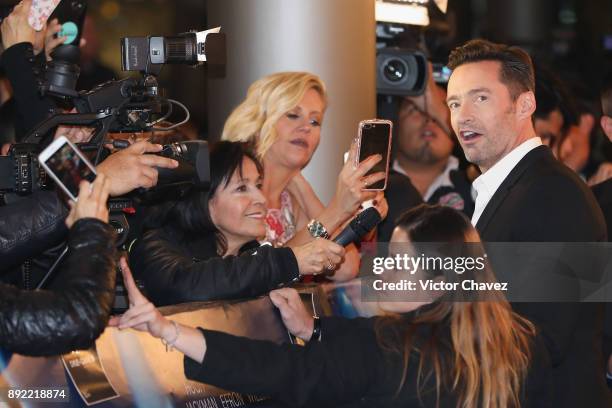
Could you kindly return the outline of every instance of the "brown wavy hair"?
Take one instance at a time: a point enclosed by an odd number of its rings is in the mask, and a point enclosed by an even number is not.
[[[530,349],[535,331],[534,324],[513,312],[506,298],[497,291],[467,295],[460,290],[444,294],[434,302],[418,310],[407,325],[405,316],[394,314],[379,319],[376,325],[377,338],[383,349],[403,355],[403,372],[397,392],[399,394],[407,379],[410,356],[416,352],[419,357],[417,376],[417,388],[420,396],[425,382],[434,376],[438,403],[442,389],[458,395],[458,407],[506,408],[520,406],[520,392],[526,377],[531,356]],[[460,212],[448,207],[423,204],[403,214],[397,222],[398,227],[406,232],[411,244],[422,252],[425,245],[418,249],[419,243],[467,243],[462,250],[469,252],[469,256],[482,256],[484,252],[478,234],[466,217]],[[434,274],[441,277],[447,282],[471,279],[477,282],[496,282],[489,266],[475,273],[467,271],[460,276],[452,270],[439,271]],[[439,335],[450,329],[450,343],[447,336]],[[395,335],[389,336],[390,331]]]

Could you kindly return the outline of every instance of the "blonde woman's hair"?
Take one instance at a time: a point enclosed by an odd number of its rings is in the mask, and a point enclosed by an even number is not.
[[[398,395],[409,376],[416,376],[419,395],[425,382],[433,376],[435,380],[438,404],[442,388],[457,395],[457,406],[463,408],[479,407],[494,408],[519,407],[521,403],[521,392],[526,378],[531,356],[531,347],[536,331],[534,325],[514,312],[505,297],[497,292],[482,295],[478,294],[466,298],[465,294],[445,296],[427,306],[408,322],[398,315],[390,315],[378,320],[376,329],[379,342],[382,348],[402,355],[404,368],[398,391]],[[398,227],[406,231],[412,245],[429,242],[471,243],[465,248],[470,256],[482,256],[484,251],[476,231],[465,216],[452,208],[423,204],[403,214],[398,221]],[[478,282],[495,282],[495,276],[487,266],[483,271],[468,277]],[[418,370],[408,373],[409,357],[414,354],[418,355]],[[445,281],[453,282],[458,274],[452,272],[441,275]],[[426,328],[426,337],[420,328]],[[450,342],[445,334],[450,332]]]
[[[287,112],[296,107],[308,90],[313,89],[317,91],[323,100],[325,110],[327,103],[327,97],[325,85],[319,77],[307,72],[280,72],[262,78],[253,83],[249,88],[245,99],[229,116],[225,124],[221,139],[230,141],[249,142],[256,146],[256,153],[261,160],[276,140],[277,136],[275,126],[278,120]]]

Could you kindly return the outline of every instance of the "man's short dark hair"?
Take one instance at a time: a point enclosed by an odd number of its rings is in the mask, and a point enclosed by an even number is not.
[[[601,96],[602,112],[604,116],[612,117],[612,72],[605,78],[603,88],[602,86]]]
[[[533,65],[530,56],[523,50],[517,47],[493,43],[489,41],[481,39],[476,39],[469,41],[463,45],[456,48],[450,53],[448,67],[453,70],[464,64],[485,61],[495,61],[500,62],[501,66],[500,73],[500,81],[507,86],[511,97],[514,101],[522,92],[531,91],[535,93],[535,79]]]

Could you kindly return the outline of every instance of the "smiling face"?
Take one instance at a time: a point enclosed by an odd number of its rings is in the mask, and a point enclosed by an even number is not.
[[[482,61],[468,63],[461,65],[454,70],[449,81],[447,103],[451,113],[451,123],[468,160],[486,171],[522,142],[521,138],[521,122],[517,116],[517,108],[518,100],[513,102],[508,87],[500,79],[500,63],[496,61]]]
[[[308,89],[299,104],[284,114],[275,125],[277,136],[275,141],[265,155],[265,161],[271,162],[282,165],[291,169],[302,169],[310,160],[319,143],[322,119],[325,106],[320,94],[315,89]]]
[[[228,254],[235,252],[243,245],[252,240],[265,235],[265,217],[266,213],[265,198],[261,192],[262,178],[254,162],[245,156],[242,163],[242,169],[237,169],[226,186],[221,185],[209,202],[209,211],[214,224],[224,236],[227,242]]]

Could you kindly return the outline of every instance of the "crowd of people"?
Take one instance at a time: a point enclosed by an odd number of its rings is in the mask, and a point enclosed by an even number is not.
[[[604,303],[570,302],[509,302],[502,293],[465,297],[461,290],[439,294],[428,301],[378,301],[376,316],[355,318],[311,316],[292,285],[302,280],[348,282],[358,277],[361,260],[358,242],[343,247],[332,240],[370,201],[384,220],[367,239],[385,243],[402,243],[426,252],[421,243],[471,243],[475,256],[485,252],[482,242],[607,242],[612,225],[612,164],[600,163],[587,175],[589,137],[597,114],[577,109],[569,90],[555,74],[520,48],[477,39],[455,48],[449,56],[450,80],[444,88],[429,79],[424,95],[400,99],[392,159],[385,192],[367,188],[388,175],[369,172],[383,157],[377,154],[358,162],[357,142],[351,143],[331,201],[325,206],[301,172],[318,148],[328,99],[325,83],[315,74],[306,72],[277,72],[255,81],[226,121],[220,141],[209,145],[210,184],[204,189],[193,187],[142,208],[141,222],[127,252],[118,253],[115,230],[110,226],[107,199],[156,186],[159,169],[176,169],[178,161],[158,155],[164,142],[190,139],[178,129],[167,135],[135,134],[125,142],[128,147],[113,153],[97,165],[95,182],[82,181],[77,201],[68,203],[54,190],[42,190],[0,205],[0,350],[22,354],[52,356],[91,346],[107,326],[147,332],[184,354],[186,377],[236,392],[264,395],[289,406],[611,407],[612,393],[605,380],[612,379],[612,312]],[[3,51],[0,64],[12,90],[14,143],[49,114],[54,102],[36,92],[39,66],[62,41],[31,28],[26,20],[31,0],[23,0],[1,24]],[[305,342],[306,346],[254,340],[177,323],[161,314],[157,307],[195,301],[244,299],[268,294],[288,331]],[[601,90],[601,127],[612,143],[612,85],[609,81]],[[124,314],[111,316],[118,263],[130,301]],[[45,140],[64,134],[75,142],[87,141],[90,129],[62,126]],[[483,270],[466,272],[463,278],[485,283],[497,281],[491,265]],[[524,275],[531,276],[559,267],[554,261],[525,265]],[[56,274],[42,290],[34,290],[63,250]],[[456,273],[446,269],[423,272],[431,279],[453,281]],[[46,29],[51,34],[59,30],[53,21]]]

